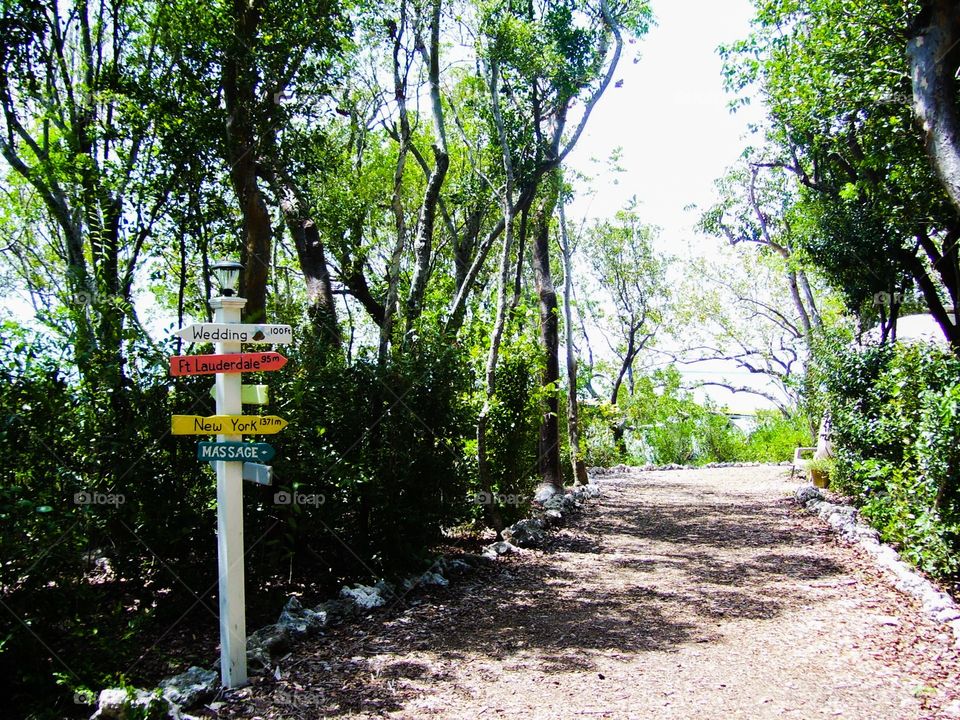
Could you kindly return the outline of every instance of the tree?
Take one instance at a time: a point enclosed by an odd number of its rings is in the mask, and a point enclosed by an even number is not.
[[[611,381],[609,400],[611,406],[616,407],[624,389],[632,394],[633,368],[638,357],[654,338],[661,327],[670,296],[666,278],[667,259],[659,257],[652,244],[659,230],[641,222],[636,204],[633,200],[626,209],[618,211],[613,221],[599,221],[588,229],[583,239],[585,255],[589,258],[593,271],[593,280],[611,304],[612,316],[607,318],[603,332],[605,337],[615,339],[609,344],[618,362]],[[625,423],[619,420],[613,429],[615,442],[625,451]]]
[[[251,322],[265,318],[269,279],[274,259],[273,212],[278,212],[291,235],[310,305],[309,314],[336,344],[338,333],[324,245],[303,175],[312,154],[307,148],[318,141],[316,135],[304,129],[312,107],[322,103],[334,58],[345,49],[349,26],[338,3],[267,2],[220,2],[204,6],[183,2],[168,5],[161,39],[171,56],[176,58],[177,83],[184,91],[182,130],[191,135],[189,142],[214,155],[225,169],[240,218],[242,240],[238,247],[244,267],[240,290],[248,301],[244,314]],[[300,105],[290,99],[312,97],[313,105]]]
[[[719,374],[722,379],[688,383],[693,387],[708,386],[721,387],[732,392],[760,396],[775,406],[788,417],[803,400],[804,376],[810,357],[810,339],[796,305],[785,300],[793,295],[786,260],[777,254],[739,244],[733,248],[686,261],[683,272],[685,280],[676,293],[681,299],[674,317],[676,341],[681,350],[676,357],[682,364],[695,368],[711,367],[710,374]],[[731,380],[733,373],[744,373],[760,382]],[[832,322],[833,304],[828,302],[827,309]],[[820,295],[818,305],[822,308],[827,299]],[[818,295],[818,288],[814,285],[813,293]]]
[[[568,2],[551,2],[514,8],[511,3],[496,3],[488,9],[481,23],[489,40],[487,51],[489,62],[488,84],[504,84],[506,107],[494,113],[498,135],[513,156],[509,162],[515,177],[517,210],[524,213],[537,201],[533,216],[533,263],[539,299],[541,339],[545,360],[544,386],[549,398],[541,430],[540,449],[543,489],[540,498],[563,488],[560,470],[559,406],[555,388],[559,380],[558,302],[551,275],[549,246],[550,227],[558,196],[555,177],[548,181],[574,147],[592,111],[610,83],[623,51],[623,29],[640,36],[648,29],[650,11],[646,1],[612,5],[602,0],[586,13]],[[568,135],[567,124],[574,101],[585,104],[581,116]]]
[[[756,83],[771,111],[766,136],[777,155],[766,160],[771,166],[794,175],[799,184],[796,216],[808,224],[799,239],[813,260],[850,299],[868,302],[866,276],[873,275],[874,291],[896,298],[901,277],[909,276],[948,339],[960,350],[960,330],[956,321],[960,295],[956,242],[960,235],[960,217],[931,168],[921,135],[913,129],[912,94],[907,49],[908,30],[921,7],[916,3],[840,3],[833,0],[805,0],[799,3],[759,2],[756,29],[751,37],[726,49],[728,86],[739,92]],[[842,272],[843,260],[858,259],[859,273]],[[942,59],[948,66],[953,56]],[[897,311],[891,306],[888,319]]]
[[[166,208],[175,176],[184,166],[182,159],[166,154],[169,127],[158,120],[158,91],[171,77],[172,61],[155,45],[158,9],[150,3],[111,4],[95,7],[79,2],[5,3],[0,20],[3,40],[0,52],[0,150],[13,174],[5,184],[23,201],[17,211],[35,219],[31,232],[12,244],[30,288],[40,294],[53,293],[70,318],[66,332],[80,376],[91,390],[110,388],[109,403],[121,424],[125,412],[123,388],[129,384],[125,340],[140,329],[131,299],[137,272],[151,245],[153,230]],[[36,215],[42,205],[44,219]]]
[[[567,423],[568,443],[572,473],[576,484],[588,484],[586,463],[581,459],[581,453],[577,348],[574,341],[573,302],[573,260],[576,249],[568,228],[565,212],[565,201],[558,204],[559,242],[563,265],[564,278],[563,291],[563,304],[566,356],[567,392]]]
[[[796,234],[794,227],[793,197],[795,190],[788,176],[763,161],[748,162],[746,168],[734,172],[721,184],[722,202],[705,213],[700,224],[701,229],[724,238],[732,245],[743,243],[753,243],[780,256],[786,268],[786,276],[795,312],[808,344],[812,342],[813,331],[821,326],[822,322],[806,271],[796,249]]]

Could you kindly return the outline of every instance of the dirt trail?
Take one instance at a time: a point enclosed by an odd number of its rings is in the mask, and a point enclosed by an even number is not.
[[[281,666],[280,679],[271,678],[230,697],[214,716],[262,718],[521,718],[525,720],[568,718],[831,718],[899,720],[960,717],[960,660],[943,630],[925,619],[914,602],[896,591],[855,548],[837,543],[817,519],[804,515],[786,498],[792,488],[782,468],[761,467],[638,473],[599,478],[603,495],[555,536],[546,550],[500,561],[496,567],[400,604],[357,624],[334,628],[327,636],[302,647]]]

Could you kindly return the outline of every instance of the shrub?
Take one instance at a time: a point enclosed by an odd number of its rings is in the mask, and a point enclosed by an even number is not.
[[[926,572],[939,577],[949,577],[960,571],[960,509],[957,496],[960,485],[960,419],[960,361],[946,350],[922,344],[856,349],[832,342],[818,349],[818,369],[832,417],[836,464],[831,486],[851,496],[885,540],[898,544],[904,556]]]
[[[296,368],[276,390],[285,401],[290,425],[276,439],[279,486],[261,493],[261,524],[281,522],[272,532],[272,550],[288,563],[321,556],[332,562],[337,575],[395,574],[418,560],[425,548],[440,537],[442,528],[460,523],[466,515],[469,471],[463,451],[475,420],[468,400],[473,380],[468,368],[451,346],[422,339],[415,352],[397,352],[383,366],[374,358],[361,358],[350,364],[305,329],[291,355]],[[277,505],[272,498],[277,489],[322,498],[323,503]]]
[[[610,467],[624,461],[624,457],[614,442],[612,428],[614,424],[620,422],[620,415],[615,407],[606,402],[580,402],[579,407],[579,416],[583,459],[588,467]]]
[[[521,340],[503,349],[495,378],[495,393],[491,403],[487,432],[487,450],[494,494],[502,500],[497,504],[505,522],[509,524],[525,515],[540,479],[538,460],[539,431],[542,413],[541,361],[536,346]],[[475,443],[471,443],[472,481],[472,496],[488,501],[482,494],[476,479],[475,454]],[[475,511],[478,518],[483,508],[479,503]]]
[[[56,697],[50,716],[61,717],[71,705],[66,689],[105,686],[126,666],[146,674],[157,669],[138,662],[145,638],[155,638],[192,611],[210,628],[216,625],[207,612],[217,583],[215,480],[210,468],[196,459],[196,438],[170,436],[170,414],[214,414],[210,376],[169,379],[158,361],[140,353],[136,381],[122,388],[88,388],[63,371],[56,347],[13,325],[0,327],[0,450],[11,460],[0,471],[0,593],[7,612],[0,622],[0,673],[16,679],[12,707]],[[335,586],[345,581],[403,574],[448,527],[466,519],[469,472],[463,450],[474,420],[470,399],[474,375],[449,344],[420,340],[415,350],[396,354],[383,364],[365,356],[350,364],[305,328],[285,352],[292,360],[284,371],[270,375],[270,413],[285,417],[291,424],[268,441],[276,447],[274,488],[244,484],[247,588],[248,628],[275,618],[284,593],[307,584]],[[276,503],[275,494],[284,490],[319,499],[312,504]],[[75,502],[78,493],[123,497],[122,503],[104,504]],[[77,672],[56,688],[61,660]]]
[[[814,441],[807,418],[798,412],[786,418],[779,410],[758,410],[756,418],[756,424],[750,432],[743,453],[744,459],[755,462],[781,462],[791,460],[797,447],[808,447],[813,445]]]
[[[617,408],[605,403],[597,406],[587,406],[583,417],[584,437],[588,463],[596,465],[611,465],[620,462],[666,464],[700,464],[741,460],[745,451],[745,435],[726,416],[711,405],[702,405],[696,402],[691,393],[682,388],[680,374],[674,367],[634,377],[633,392],[623,392]],[[617,448],[612,427],[623,423],[626,428],[625,446]]]

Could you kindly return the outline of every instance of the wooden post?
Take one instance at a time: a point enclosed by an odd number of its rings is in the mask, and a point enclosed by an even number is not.
[[[221,651],[221,681],[224,688],[235,688],[247,684],[245,610],[242,463],[217,461],[217,530],[219,573],[219,608]],[[217,415],[238,415],[242,414],[240,373],[217,373],[215,391]],[[237,297],[219,297],[211,299],[210,306],[215,311],[215,323],[232,324],[240,322],[241,311],[246,304],[246,299]],[[241,342],[217,342],[215,353],[220,354],[240,353]],[[243,436],[219,434],[217,441],[241,441]]]

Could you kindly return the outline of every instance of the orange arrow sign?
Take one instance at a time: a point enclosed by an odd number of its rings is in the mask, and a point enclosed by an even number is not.
[[[286,364],[287,358],[276,352],[272,352],[207,355],[175,356],[170,358],[170,374],[174,376],[189,375],[270,371],[278,370]]]

